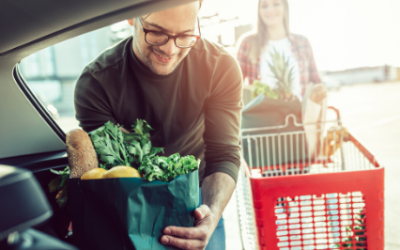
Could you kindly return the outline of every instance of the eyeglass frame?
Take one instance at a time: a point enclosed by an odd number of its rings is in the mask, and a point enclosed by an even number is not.
[[[139,22],[145,35],[144,37],[146,42],[147,43],[154,46],[161,46],[165,44],[172,38],[174,39],[174,43],[176,47],[185,49],[186,48],[190,48],[194,46],[201,37],[201,33],[200,29],[199,18],[197,17],[198,28],[199,30],[199,35],[188,35],[182,34],[176,35],[174,36],[162,31],[157,31],[146,29],[144,27],[141,20],[141,17],[138,17]],[[148,32],[151,32],[166,35],[168,38],[164,43],[156,45],[148,42],[146,37]],[[181,46],[177,45],[176,40],[179,37],[186,37],[184,36],[188,37],[188,36],[197,38],[196,39],[196,41],[190,46]]]

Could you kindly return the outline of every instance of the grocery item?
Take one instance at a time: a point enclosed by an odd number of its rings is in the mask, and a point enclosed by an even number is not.
[[[81,180],[86,180],[99,179],[103,178],[104,174],[108,171],[102,168],[95,168],[86,172],[81,176]]]
[[[70,169],[70,178],[79,178],[87,171],[98,167],[98,162],[95,150],[91,141],[87,133],[80,129],[74,129],[66,134],[66,148],[68,156],[68,160]]]
[[[135,168],[128,166],[115,166],[109,170],[104,172],[102,176],[103,179],[114,178],[121,178],[125,177],[136,178],[141,178],[140,174],[139,173]]]

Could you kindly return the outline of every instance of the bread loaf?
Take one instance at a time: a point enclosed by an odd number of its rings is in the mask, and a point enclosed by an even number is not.
[[[66,149],[67,151],[70,170],[70,178],[79,178],[87,171],[98,167],[98,162],[95,150],[93,146],[92,142],[90,138],[86,132],[80,129],[74,129],[66,134]]]

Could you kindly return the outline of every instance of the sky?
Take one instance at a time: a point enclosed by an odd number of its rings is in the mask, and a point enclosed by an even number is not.
[[[317,66],[320,71],[332,71],[359,67],[389,65],[400,67],[400,0],[289,0],[291,32],[307,36],[312,46]],[[257,0],[205,0],[201,11],[205,14],[219,11],[220,17],[228,18],[238,16],[240,23],[251,23],[255,24],[256,18]]]

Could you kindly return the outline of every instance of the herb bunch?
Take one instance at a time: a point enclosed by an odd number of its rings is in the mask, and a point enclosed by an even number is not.
[[[160,152],[163,152],[163,148],[153,147],[150,140],[150,131],[153,130],[146,121],[138,119],[132,126],[133,133],[129,134],[126,134],[121,131],[118,126],[109,121],[103,126],[89,133],[89,135],[93,143],[99,162],[99,166],[107,170],[117,165],[130,166],[138,168],[146,155],[148,157],[153,157]]]
[[[138,170],[143,175],[146,180],[150,181],[157,180],[164,181],[168,182],[174,179],[178,176],[187,174],[196,170],[199,166],[200,160],[196,160],[194,156],[189,155],[189,156],[182,157],[177,153],[167,157],[163,156],[159,156],[151,157],[146,156]]]
[[[132,126],[133,133],[128,134],[122,133],[118,126],[109,121],[103,126],[96,130],[89,133],[99,160],[99,166],[108,170],[114,166],[120,165],[131,166],[137,168],[140,174],[148,181],[158,180],[163,181],[171,181],[180,175],[184,175],[194,171],[199,167],[200,160],[196,160],[194,156],[189,156],[181,157],[178,152],[168,157],[156,155],[165,150],[160,147],[152,147],[150,132],[154,129],[144,120],[138,119]]]

